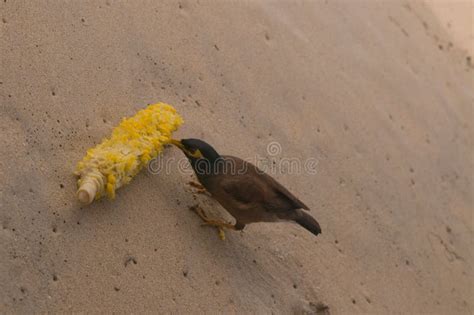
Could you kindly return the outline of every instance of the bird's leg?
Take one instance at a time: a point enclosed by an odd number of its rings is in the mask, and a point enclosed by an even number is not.
[[[202,208],[197,205],[191,207],[191,210],[195,211],[198,216],[204,221],[203,225],[207,225],[219,227],[223,227],[236,230],[236,227],[232,224],[215,220],[213,220],[209,219]]]
[[[204,190],[205,188],[199,183],[195,181],[189,181],[188,184],[193,187],[200,190]]]
[[[206,189],[204,188],[200,189],[198,189],[197,188],[196,193],[201,194],[205,194],[209,195]]]
[[[225,240],[225,237],[224,228],[235,230],[237,230],[236,226],[226,222],[223,222],[209,219],[202,208],[197,205],[194,206],[190,208],[205,222],[201,225],[213,226],[217,228],[219,232],[219,236],[221,240]]]
[[[196,190],[196,193],[201,194],[205,194],[209,196],[210,196],[210,194],[201,184],[194,181],[191,181],[187,183]]]
[[[232,224],[224,222],[222,222],[214,220],[208,220],[204,222],[206,223],[201,224],[204,226],[214,226],[220,228],[225,228],[235,230],[237,230],[235,226]]]
[[[224,228],[230,229],[233,230],[237,230],[236,226],[226,222],[221,222],[216,220],[212,220],[207,219],[203,221],[205,221],[206,222],[201,225],[206,226],[213,226],[217,228],[218,229],[219,237],[221,240],[225,240],[225,235]]]
[[[202,220],[206,222],[207,221],[209,220],[203,209],[198,205],[193,205],[195,206],[190,207],[190,210],[194,211]]]

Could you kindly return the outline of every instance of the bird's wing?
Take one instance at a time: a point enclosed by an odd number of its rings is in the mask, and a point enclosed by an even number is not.
[[[270,176],[266,174],[262,174],[267,177],[268,177],[267,181],[275,194],[281,198],[277,199],[280,200],[284,202],[284,207],[289,206],[289,209],[300,209],[309,210],[308,206],[307,206],[290,192],[282,185]]]
[[[229,197],[233,199],[237,202],[241,204],[247,204],[258,203],[263,201],[263,195],[264,191],[253,176],[241,175],[239,176],[231,176],[224,178],[220,181],[221,188],[227,193]]]
[[[240,165],[245,165],[246,174],[229,178],[228,186],[226,189],[230,191],[243,201],[247,203],[251,201],[264,203],[265,207],[271,210],[284,211],[298,209],[310,210],[307,206],[273,178],[259,169],[254,165],[239,158],[231,156],[225,156],[226,159],[230,159],[236,162],[238,169],[242,169]],[[247,183],[244,185],[241,183]]]

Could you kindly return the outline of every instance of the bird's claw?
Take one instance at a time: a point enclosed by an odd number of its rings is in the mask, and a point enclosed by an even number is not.
[[[217,228],[218,229],[219,237],[221,240],[225,240],[225,233],[224,229],[226,228],[229,229],[236,230],[235,226],[229,223],[208,220],[208,221],[202,224],[202,226],[212,226]]]
[[[223,228],[222,227],[218,227],[219,238],[223,241],[225,241],[225,233]]]
[[[207,191],[205,187],[198,183],[194,181],[187,182],[191,187],[195,189],[195,193],[202,194],[210,196],[212,195]]]
[[[201,184],[194,181],[189,181],[188,184],[193,187],[200,190],[205,190],[205,189]]]
[[[217,228],[218,229],[219,237],[221,240],[225,240],[225,235],[224,228],[235,229],[235,226],[229,223],[217,221],[215,220],[210,220],[207,216],[204,211],[199,205],[194,205],[196,206],[191,207],[191,210],[195,211],[198,216],[205,222],[200,225],[203,226],[212,226]]]

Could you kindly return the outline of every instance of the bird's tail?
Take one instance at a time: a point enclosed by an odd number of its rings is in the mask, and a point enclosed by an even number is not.
[[[300,210],[299,213],[298,217],[295,219],[296,223],[297,223],[315,235],[317,235],[321,233],[321,228],[318,222],[311,216],[305,212]]]

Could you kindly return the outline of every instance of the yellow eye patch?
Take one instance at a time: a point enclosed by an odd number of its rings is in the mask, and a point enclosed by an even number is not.
[[[191,157],[198,158],[202,158],[203,156],[200,150],[198,149],[197,148],[194,152],[194,153],[187,150],[187,152]]]

